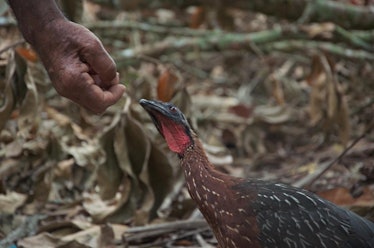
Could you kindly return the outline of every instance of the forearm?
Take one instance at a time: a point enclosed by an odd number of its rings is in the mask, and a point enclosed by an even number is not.
[[[9,4],[12,9],[17,20],[19,28],[24,37],[30,44],[35,45],[37,35],[43,32],[44,28],[50,23],[56,20],[61,19],[66,19],[62,13],[59,9],[55,1],[56,0],[8,0]]]

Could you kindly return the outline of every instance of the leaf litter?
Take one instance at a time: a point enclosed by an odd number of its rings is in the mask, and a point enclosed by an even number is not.
[[[176,156],[170,153],[148,117],[136,102],[141,98],[153,98],[172,102],[181,108],[204,143],[209,159],[221,170],[236,176],[261,178],[293,184],[315,173],[327,162],[337,157],[355,138],[368,132],[347,154],[324,173],[308,188],[323,197],[374,220],[374,149],[372,123],[374,89],[370,83],[374,80],[372,63],[364,60],[355,61],[332,55],[320,50],[292,52],[275,51],[268,54],[252,43],[251,51],[234,43],[212,51],[207,44],[189,50],[185,43],[180,49],[168,49],[168,37],[180,37],[173,27],[190,26],[192,35],[209,35],[212,27],[231,32],[234,26],[246,33],[249,26],[254,30],[264,30],[274,25],[274,19],[237,10],[230,10],[228,15],[206,17],[203,8],[189,9],[184,15],[176,10],[140,12],[134,16],[134,12],[114,11],[91,3],[88,9],[130,22],[146,20],[160,23],[159,32],[136,28],[112,34],[95,27],[95,22],[89,23],[115,57],[127,48],[138,47],[137,53],[142,53],[140,47],[160,41],[165,41],[153,52],[151,47],[135,60],[129,57],[127,64],[118,59],[118,67],[127,87],[125,96],[101,116],[95,116],[57,95],[31,48],[19,41],[15,25],[8,29],[0,46],[13,45],[0,54],[0,84],[1,92],[0,121],[0,247],[62,247],[214,247],[216,243],[212,234],[187,193]],[[325,23],[302,27],[315,39],[322,33],[325,39],[331,38],[332,26]],[[98,15],[83,14],[98,21]],[[251,24],[244,25],[249,18]]]

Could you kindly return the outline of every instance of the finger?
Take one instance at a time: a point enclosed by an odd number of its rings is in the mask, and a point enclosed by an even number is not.
[[[92,78],[95,84],[104,89],[107,89],[111,87],[112,85],[119,84],[119,74],[117,71],[116,76],[110,83],[110,84],[103,85],[103,83],[99,76],[97,74],[91,75],[93,74],[89,74]]]
[[[87,45],[82,52],[83,53],[83,57],[88,64],[101,80],[100,86],[104,88],[110,87],[110,85],[118,83],[118,82],[114,81],[117,76],[116,66],[114,61],[107,52],[100,41],[95,38],[92,43]]]
[[[117,85],[113,85],[107,90],[103,91],[103,100],[102,98],[103,104],[104,104],[108,106],[112,105],[118,101],[122,96],[126,89],[124,85],[120,84],[115,84]]]
[[[62,70],[59,71],[58,78],[55,74],[51,74],[54,86],[58,93],[63,96],[66,97],[94,113],[102,113],[108,107],[116,102],[122,95],[125,89],[123,85],[119,83],[119,74],[115,73],[114,83],[105,89],[96,84],[94,77],[88,73],[88,69],[87,65],[82,63],[83,64],[76,64],[73,66],[67,66]],[[73,65],[73,63],[68,63],[69,65]]]
[[[88,90],[83,91],[77,103],[83,106],[91,111],[96,114],[104,112],[107,108],[115,103],[120,99],[123,94],[125,90],[125,86],[121,84],[112,85],[108,90],[104,90],[98,86],[94,84],[90,84],[87,89]]]

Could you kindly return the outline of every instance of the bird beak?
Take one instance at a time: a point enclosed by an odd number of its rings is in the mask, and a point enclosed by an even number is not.
[[[152,100],[141,99],[139,102],[142,107],[147,111],[151,118],[154,124],[161,135],[164,136],[163,133],[162,126],[157,117],[157,115],[160,115],[160,112],[165,115],[168,116],[168,114],[163,107],[161,103],[162,102],[150,101]]]

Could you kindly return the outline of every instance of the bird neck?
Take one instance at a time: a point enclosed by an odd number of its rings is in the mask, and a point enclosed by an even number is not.
[[[197,204],[200,210],[209,223],[214,225],[215,221],[213,215],[210,210],[205,204],[210,203],[218,203],[218,199],[216,199],[221,193],[217,191],[222,187],[224,181],[221,178],[217,177],[218,172],[209,161],[201,143],[199,139],[194,134],[193,136],[194,142],[184,153],[180,163],[185,175],[187,188],[189,192],[191,197]],[[217,184],[221,184],[221,187],[217,187]]]
[[[201,143],[197,137],[193,135],[194,142],[185,152],[181,158],[181,165],[185,174],[186,182],[188,190],[192,199],[196,202],[199,209],[211,227],[221,247],[260,247],[255,236],[257,228],[254,218],[249,218],[255,214],[248,216],[251,211],[247,209],[249,199],[253,197],[251,192],[244,192],[243,198],[232,188],[244,181],[244,179],[230,176],[215,169],[208,159]],[[239,223],[246,232],[255,234],[250,236],[237,246],[228,239],[227,234],[228,230],[227,223],[235,224],[231,230],[237,230]],[[239,240],[240,232],[235,232],[233,235]],[[239,211],[235,219],[232,212]],[[243,219],[247,220],[243,225]]]
[[[186,150],[181,157],[181,164],[182,168],[185,172],[186,180],[192,180],[192,178],[199,179],[206,178],[219,173],[209,161],[202,144],[198,137],[193,132],[192,137],[193,142],[191,144]]]
[[[180,163],[185,175],[188,190],[193,200],[198,203],[199,206],[209,203],[217,203],[223,200],[219,198],[229,199],[232,195],[232,191],[231,187],[245,181],[243,178],[234,177],[219,171],[210,163],[201,142],[196,135],[197,134],[192,133],[193,142],[186,150],[181,158]]]

